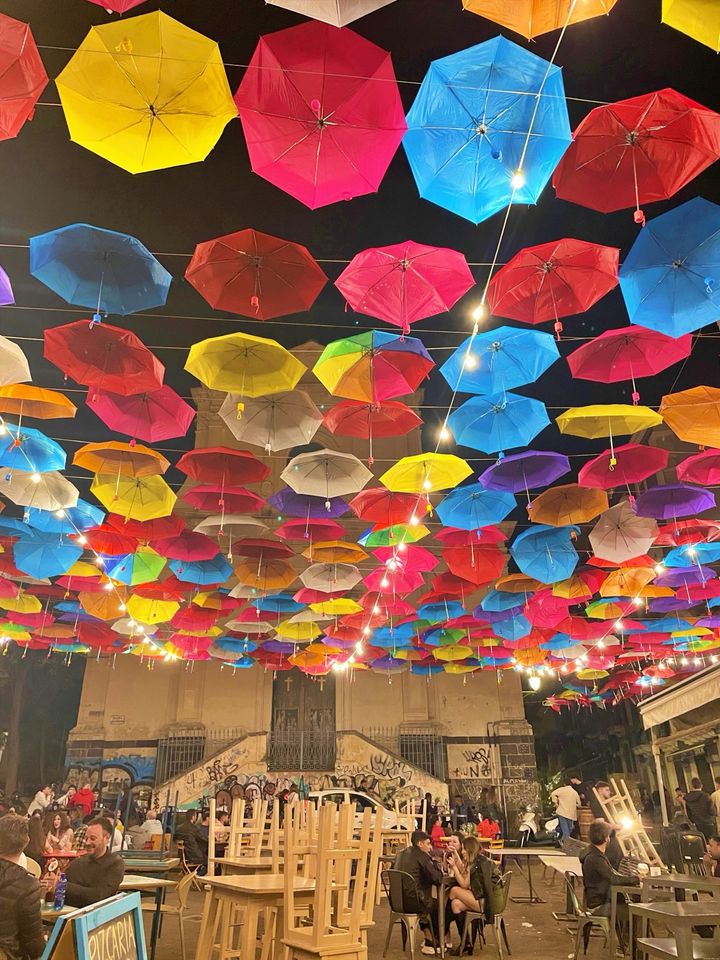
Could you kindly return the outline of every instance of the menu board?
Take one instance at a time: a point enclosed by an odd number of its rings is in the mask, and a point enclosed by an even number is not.
[[[139,893],[122,894],[90,906],[60,916],[56,922],[41,960],[147,960]]]

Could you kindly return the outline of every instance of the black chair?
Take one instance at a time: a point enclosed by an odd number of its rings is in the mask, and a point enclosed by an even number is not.
[[[706,850],[706,841],[704,835],[698,831],[684,831],[679,833],[678,838],[681,860],[685,871],[689,874],[694,875],[705,876],[703,860]]]
[[[579,960],[581,953],[581,945],[584,953],[586,955],[590,937],[593,928],[599,929],[604,935],[606,948],[610,940],[610,922],[608,917],[594,915],[588,910],[581,907],[574,885],[575,875],[570,872],[566,872],[565,877],[568,901],[572,906],[572,911],[577,924],[577,929],[575,933],[575,948],[574,952],[575,960]]]
[[[395,869],[382,870],[381,879],[390,907],[390,915],[386,939],[382,958],[387,955],[393,928],[398,921],[401,925],[402,946],[404,953],[409,948],[410,959],[414,960],[417,934],[421,921],[426,921],[430,928],[434,949],[439,948],[429,915],[409,908],[420,903],[415,879],[409,873]]]

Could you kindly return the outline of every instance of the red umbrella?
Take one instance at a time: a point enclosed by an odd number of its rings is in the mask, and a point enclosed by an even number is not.
[[[350,507],[357,516],[363,520],[369,521],[380,527],[387,527],[401,523],[408,523],[413,515],[421,517],[423,511],[419,507],[419,495],[389,492],[385,487],[364,489],[350,501]]]
[[[326,592],[310,588],[303,587],[294,594],[293,598],[296,602],[308,604],[324,602],[331,599],[343,597],[346,591]]]
[[[430,572],[438,566],[439,560],[437,556],[425,547],[414,545],[405,545],[401,553],[395,548],[387,546],[380,547],[372,551],[374,556],[391,570],[398,568],[403,571],[424,572]]]
[[[252,229],[247,229],[198,244],[184,276],[214,309],[264,320],[309,310],[327,281],[325,274],[305,247]]]
[[[262,558],[265,560],[287,558],[294,556],[293,550],[285,544],[268,539],[256,538],[245,538],[236,541],[233,546],[233,554],[241,557]]]
[[[275,536],[288,541],[308,541],[341,540],[346,533],[342,525],[331,519],[298,518],[286,520],[275,531]]]
[[[373,438],[399,436],[407,434],[421,426],[423,422],[421,417],[404,403],[400,401],[390,400],[374,404],[348,399],[339,401],[325,413],[323,420],[325,427],[336,435],[369,439],[369,452],[368,463],[373,464]]]
[[[266,479],[270,473],[270,468],[261,462],[251,451],[220,447],[197,448],[186,453],[177,461],[176,468],[201,484],[219,484],[222,488],[231,487],[245,483],[257,483]]]
[[[222,486],[215,484],[200,484],[181,495],[182,499],[201,511],[217,511],[224,507],[226,514],[247,514],[256,512],[262,509],[265,505],[264,499],[252,492],[242,487],[235,487],[231,490],[224,490]]]
[[[608,330],[576,349],[566,358],[574,378],[606,383],[631,380],[633,385],[633,402],[638,404],[640,397],[635,384],[636,379],[653,376],[689,356],[692,349],[692,334],[687,334],[676,339],[653,330],[634,325],[618,329]]]
[[[169,621],[169,625],[175,630],[209,630],[216,622],[218,617],[219,611],[214,609],[198,607],[197,605],[192,604],[177,611]]]
[[[457,576],[477,585],[481,585],[491,582],[501,575],[507,561],[507,556],[495,546],[489,545],[473,545],[465,547],[451,547],[443,550],[443,557],[450,571]]]
[[[675,520],[659,528],[659,533],[654,542],[655,546],[675,546],[695,543],[705,540],[711,541],[720,538],[720,521],[694,518],[690,519]]]
[[[217,541],[201,533],[185,530],[173,537],[152,540],[150,546],[163,557],[188,562],[210,560],[218,554],[219,550]]]
[[[431,582],[433,591],[455,597],[463,595],[475,589],[474,585],[450,572],[445,572],[434,577]]]
[[[493,313],[526,323],[535,324],[553,320],[558,335],[563,328],[559,318],[584,312],[618,284],[619,249],[574,239],[564,239],[522,249],[495,274],[488,287],[487,296]]]
[[[389,54],[347,28],[338,29],[317,21],[311,21],[261,37],[235,96],[253,171],[313,209],[376,191],[406,131],[404,112]]]
[[[419,587],[423,581],[423,575],[412,571],[388,570],[383,566],[372,571],[363,581],[369,590],[375,590],[381,593],[391,593],[401,596],[409,594]]]
[[[120,515],[109,513],[106,518],[106,523],[120,532],[139,541],[147,542],[153,540],[176,536],[185,528],[185,524],[181,517],[175,514],[145,521],[127,520]]]
[[[578,472],[578,484],[581,486],[605,489],[639,483],[667,467],[669,456],[668,451],[655,447],[633,443],[614,447],[614,451],[608,450],[584,464]]]
[[[173,574],[163,580],[139,585],[133,587],[133,594],[148,599],[181,602],[186,595],[192,593],[196,590],[196,585],[178,580]]]
[[[720,157],[720,115],[669,88],[595,108],[583,119],[573,134],[573,141],[555,170],[553,185],[559,197],[605,213],[635,207],[635,219],[639,224],[646,221],[640,205],[669,198]]]
[[[404,243],[365,250],[355,256],[336,281],[336,285],[353,309],[363,314],[375,317],[402,328],[404,333],[408,333],[413,322],[448,311],[475,283],[465,258],[461,253],[447,248],[432,247],[409,241]]]
[[[0,139],[4,140],[16,137],[25,122],[33,117],[35,105],[48,82],[48,78],[29,25],[0,13],[0,36],[2,40],[0,47]]]
[[[687,458],[677,465],[676,470],[677,478],[682,482],[698,483],[707,486],[713,486],[720,485],[720,449],[708,449]]]
[[[508,535],[496,526],[492,525],[469,531],[446,526],[435,534],[435,539],[445,545],[450,547],[480,544],[494,544],[506,542]]]
[[[168,439],[186,436],[195,415],[195,410],[187,403],[168,385],[162,385],[159,389],[130,396],[124,396],[100,390],[90,391],[87,398],[88,405],[93,411],[110,429],[153,444]]]
[[[157,390],[161,387],[165,370],[160,362],[136,335],[127,330],[106,323],[92,324],[87,320],[79,320],[62,326],[44,329],[44,356],[66,375],[81,384],[97,387],[125,396]]]
[[[134,553],[138,545],[138,540],[119,531],[107,523],[79,535],[84,537],[84,541],[91,550],[105,555],[116,556]]]
[[[145,2],[145,0],[88,0],[93,3],[111,12],[119,14],[123,14]]]

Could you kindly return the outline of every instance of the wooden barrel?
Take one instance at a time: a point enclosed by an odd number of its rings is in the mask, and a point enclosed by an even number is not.
[[[578,827],[581,839],[587,840],[589,826],[595,818],[590,807],[586,806],[581,806],[579,810]]]

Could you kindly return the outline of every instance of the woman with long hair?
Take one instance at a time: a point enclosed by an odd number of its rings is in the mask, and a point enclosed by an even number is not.
[[[45,840],[44,849],[46,853],[58,851],[71,851],[73,843],[73,831],[67,814],[63,811],[56,811],[46,815],[44,824]]]
[[[492,863],[482,852],[480,844],[475,837],[469,836],[462,840],[464,871],[454,871],[458,884],[450,888],[448,900],[450,904],[452,916],[456,921],[459,931],[464,930],[463,915],[468,910],[483,914],[486,923],[493,921],[492,903]],[[472,953],[472,941],[466,949],[468,953]]]
[[[41,815],[39,813],[31,815],[28,819],[28,830],[29,840],[25,850],[26,856],[42,866],[45,843],[45,837]]]

